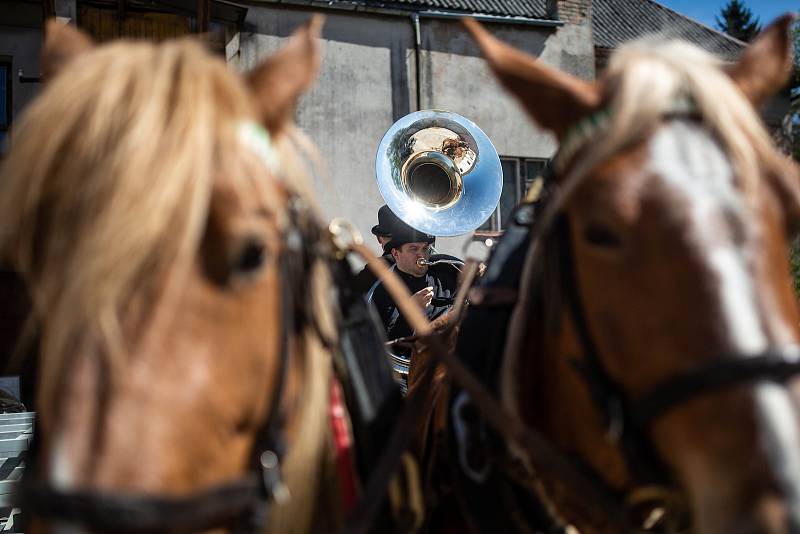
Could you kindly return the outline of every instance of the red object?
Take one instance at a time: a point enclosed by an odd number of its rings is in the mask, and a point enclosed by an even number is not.
[[[353,446],[348,419],[344,403],[342,390],[338,380],[334,377],[331,381],[329,409],[329,415],[333,438],[337,470],[339,475],[342,503],[347,514],[351,513],[357,501],[358,492],[354,467]]]

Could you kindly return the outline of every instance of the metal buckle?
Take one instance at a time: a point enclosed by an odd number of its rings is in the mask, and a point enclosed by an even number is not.
[[[336,217],[331,220],[328,229],[334,246],[340,259],[346,255],[350,250],[352,244],[363,244],[363,238],[359,230],[349,221],[341,217]]]
[[[272,450],[265,450],[260,457],[260,462],[262,469],[262,474],[264,485],[268,493],[276,504],[280,505],[288,502],[291,496],[289,489],[283,481],[281,473],[279,456]]]
[[[676,534],[689,533],[690,523],[688,509],[682,495],[673,489],[657,485],[647,485],[635,488],[628,494],[625,500],[625,506],[629,521],[632,526],[634,532],[647,533]]]

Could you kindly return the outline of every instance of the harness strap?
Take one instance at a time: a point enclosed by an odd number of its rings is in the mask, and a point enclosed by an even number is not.
[[[344,534],[366,534],[372,526],[377,515],[380,511],[389,486],[392,479],[396,474],[403,460],[403,455],[407,448],[414,431],[423,412],[423,404],[428,390],[435,374],[435,366],[431,366],[425,370],[419,382],[419,387],[414,394],[407,397],[405,406],[385,447],[381,453],[374,471],[364,487],[363,498],[359,501],[343,530]],[[432,337],[431,342],[437,341],[439,337]]]
[[[85,525],[100,531],[128,534],[145,534],[163,532],[185,533],[209,530],[229,526],[252,508],[259,505],[261,480],[252,473],[245,477],[228,484],[215,486],[205,491],[187,496],[155,496],[129,493],[119,494],[92,490],[63,492],[51,487],[22,484],[16,496],[26,510],[35,511],[36,518],[53,519]]]
[[[448,350],[440,336],[433,334],[430,324],[419,309],[412,301],[407,289],[397,276],[390,273],[389,268],[364,245],[359,243],[351,243],[350,248],[362,257],[381,280],[410,324],[421,337],[428,337],[429,348],[436,359],[446,366],[451,377],[467,394],[496,432],[525,449],[531,454],[558,471],[566,483],[580,490],[588,499],[609,511],[609,521],[616,531],[624,532],[627,528],[624,510],[620,507],[616,498],[593,480],[584,475],[559,451],[553,447],[543,435],[531,429],[523,422],[505,409],[461,361]],[[396,470],[415,424],[420,416],[423,393],[430,386],[436,366],[428,366],[420,380],[419,393],[407,398],[407,405],[386,448],[381,456],[376,472],[365,488],[365,494],[370,497],[361,503],[344,532],[350,534],[365,533],[379,509],[389,481]]]
[[[470,290],[469,297],[471,306],[484,308],[499,307],[512,307],[518,302],[518,290],[513,288],[495,287],[482,287],[476,287]]]
[[[425,395],[433,379],[435,369],[432,365],[423,374],[419,382],[419,388],[415,394],[407,397],[405,406],[377,462],[377,466],[364,487],[363,497],[358,503],[343,530],[347,534],[364,534],[368,532],[381,508],[391,480],[396,474],[403,460],[403,454],[406,449],[421,416]],[[396,274],[379,258],[375,258],[370,249],[361,243],[354,242],[349,245],[350,249],[365,260],[378,279],[386,288],[409,323],[418,335],[431,335],[432,331],[430,324],[419,308],[411,300],[409,291]],[[430,340],[431,344],[443,348],[443,343],[437,335],[433,335]]]
[[[696,397],[721,389],[760,380],[771,381],[780,383],[785,382],[800,373],[800,351],[787,352],[773,349],[762,354],[748,357],[736,356],[726,359],[712,361],[702,367],[688,371],[665,381],[658,385],[632,407],[632,418],[643,428],[653,420],[681,404]]]
[[[607,438],[613,443],[619,443],[631,477],[646,485],[660,481],[667,480],[666,471],[650,449],[643,445],[650,442],[642,433],[640,426],[633,423],[627,401],[618,386],[605,370],[600,358],[579,293],[579,279],[575,270],[575,264],[572,254],[568,219],[563,215],[557,220],[555,230],[560,238],[557,240],[562,257],[561,267],[564,271],[562,286],[583,354],[583,359],[574,362],[576,368],[583,378],[595,402],[600,408],[605,419]]]

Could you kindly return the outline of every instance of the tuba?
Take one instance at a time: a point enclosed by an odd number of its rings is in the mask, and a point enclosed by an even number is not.
[[[502,189],[502,168],[497,152],[486,134],[471,121],[455,113],[435,110],[423,110],[406,115],[393,124],[382,138],[376,155],[376,177],[381,195],[390,209],[403,221],[417,230],[436,236],[454,236],[473,231],[489,218],[498,205]]]

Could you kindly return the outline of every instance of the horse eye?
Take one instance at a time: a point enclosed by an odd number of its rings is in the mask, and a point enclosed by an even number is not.
[[[620,248],[622,245],[622,239],[612,230],[606,226],[598,223],[587,223],[583,229],[583,236],[586,242],[594,246],[606,248]]]
[[[266,250],[264,244],[259,238],[253,237],[247,237],[244,241],[239,249],[232,259],[231,268],[231,275],[245,276],[254,274],[262,268],[265,263],[266,255]]]

